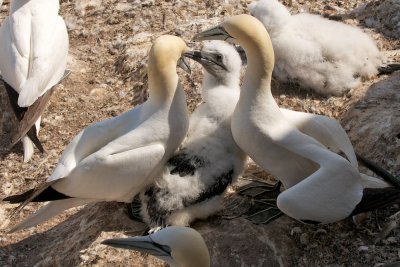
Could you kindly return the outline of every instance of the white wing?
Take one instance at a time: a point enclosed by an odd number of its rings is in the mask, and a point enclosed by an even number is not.
[[[321,143],[327,147],[334,150],[339,150],[343,152],[354,167],[358,168],[358,164],[356,156],[353,147],[347,134],[340,124],[334,119],[325,116],[301,112],[294,111],[285,109],[281,109],[281,111],[287,120],[296,126],[301,132],[314,138]]]
[[[61,179],[56,183],[51,186],[58,191],[69,196],[81,198],[88,198],[102,200],[110,200],[126,202],[130,202],[135,195],[152,181],[151,176],[163,158],[166,150],[162,144],[152,144],[129,150],[124,150],[117,153],[109,154],[104,154],[104,150],[95,153],[84,159],[71,173],[67,178]]]
[[[8,16],[4,21],[0,29],[0,69],[3,79],[15,89],[19,94],[21,86],[25,81],[28,75],[29,59],[29,44],[24,35],[15,37],[13,29],[13,20]],[[20,29],[28,35],[30,34],[30,27],[27,27],[27,18],[21,17]]]
[[[51,182],[61,178],[67,177],[71,172],[82,160],[101,149],[117,138],[129,131],[134,129],[140,121],[140,115],[142,110],[142,106],[139,106],[116,117],[92,124],[85,128],[77,135],[74,138],[65,149],[60,159],[58,164],[52,174],[47,180],[47,182]]]
[[[29,106],[34,103],[36,99],[53,86],[62,78],[65,70],[68,51],[68,36],[65,24],[62,18],[58,16],[53,19],[41,16],[32,21],[31,39],[30,66],[28,77],[21,89],[18,101],[18,105],[22,107]]]
[[[309,220],[327,223],[334,222],[345,218],[350,215],[357,203],[362,199],[363,187],[360,174],[354,166],[344,158],[328,150],[315,144],[312,138],[296,131],[294,131],[283,137],[279,144],[286,149],[297,155],[304,157],[314,162],[318,163],[319,167],[315,172],[301,180],[300,182],[284,191],[278,198],[278,207],[285,213],[294,218],[301,220]]]

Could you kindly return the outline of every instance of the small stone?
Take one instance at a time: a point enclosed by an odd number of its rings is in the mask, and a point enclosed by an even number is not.
[[[294,227],[295,228],[292,228],[291,233],[292,237],[294,234],[301,234],[302,232],[301,228],[299,227]]]
[[[358,246],[358,251],[363,252],[369,251],[368,250],[368,246],[360,246],[359,248]]]
[[[319,234],[327,234],[327,231],[323,229],[319,229],[314,233]]]
[[[309,241],[309,238],[307,233],[303,233],[302,235],[301,233],[300,239],[300,243],[303,245],[308,245]]]

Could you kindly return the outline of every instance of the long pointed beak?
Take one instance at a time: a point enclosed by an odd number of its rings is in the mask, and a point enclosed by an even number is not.
[[[203,51],[189,51],[184,53],[184,56],[192,59],[198,62],[204,66],[205,65],[207,65],[214,64],[219,66],[225,70],[227,70],[226,66],[221,62],[217,59],[217,55],[214,53]]]
[[[159,257],[171,257],[171,251],[170,247],[161,245],[154,242],[147,236],[140,236],[136,237],[122,238],[109,239],[102,241],[101,244],[107,245],[118,248],[128,249],[150,254]]]
[[[194,36],[193,39],[194,41],[213,40],[221,40],[226,41],[231,38],[232,39],[233,39],[226,31],[222,26],[218,26],[214,27],[199,33]]]
[[[189,74],[191,74],[191,69],[189,63],[186,59],[186,58],[182,56],[178,61],[178,62],[177,66],[179,67]]]

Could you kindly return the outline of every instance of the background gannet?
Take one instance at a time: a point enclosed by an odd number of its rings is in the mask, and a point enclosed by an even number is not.
[[[269,32],[275,52],[276,60],[273,76],[282,82],[291,81],[298,82],[302,87],[309,88],[323,95],[341,95],[350,89],[359,85],[362,78],[368,78],[378,73],[377,69],[382,62],[380,52],[372,39],[358,28],[335,21],[331,21],[320,16],[307,13],[291,15],[284,5],[275,0],[261,0],[252,2],[249,6],[250,13],[261,21]]]
[[[141,216],[150,227],[152,232],[168,225],[188,226],[192,221],[198,218],[206,218],[221,209],[222,195],[228,185],[235,181],[244,168],[246,156],[242,150],[236,145],[231,133],[230,119],[239,98],[240,90],[239,83],[241,64],[241,59],[233,46],[221,41],[214,41],[205,45],[202,51],[186,52],[185,56],[193,59],[202,64],[205,70],[202,87],[203,102],[190,117],[189,131],[184,141],[177,152],[169,160],[161,176],[157,178],[154,184],[141,193]]]
[[[370,209],[384,206],[400,200],[400,189],[391,188],[384,182],[371,177],[366,178],[346,159],[330,151],[322,144],[310,136],[300,132],[281,112],[271,93],[271,81],[274,64],[274,55],[271,41],[267,32],[261,23],[256,19],[248,15],[239,15],[228,19],[218,26],[195,35],[196,40],[225,40],[237,43],[244,48],[248,61],[248,66],[246,71],[239,101],[232,117],[232,133],[236,142],[257,164],[280,180],[284,185],[286,190],[280,194],[277,200],[278,207],[289,216],[306,223],[325,223],[334,222]],[[372,183],[377,188],[369,188]],[[252,133],[250,138],[248,132]]]
[[[0,72],[5,83],[12,107],[19,121],[25,119],[20,125],[13,143],[18,142],[21,138],[24,149],[24,161],[28,162],[34,152],[33,142],[42,153],[43,148],[37,136],[40,128],[40,116],[51,94],[52,89],[63,77],[67,62],[68,46],[69,46],[67,29],[63,19],[58,15],[59,9],[59,1],[53,0],[12,0],[10,7],[10,14],[3,22],[0,28]]]
[[[173,267],[206,267],[210,266],[210,257],[208,249],[204,240],[200,234],[192,228],[172,226],[163,229],[157,232],[147,236],[141,236],[125,238],[117,238],[104,240],[102,244],[120,248],[135,250],[141,252],[150,254],[166,262]]]
[[[36,190],[31,190],[21,195],[8,197],[3,200],[13,203],[22,202],[20,209],[30,201],[51,201],[12,230],[15,231],[36,225],[61,212],[72,207],[98,201],[116,201],[130,203],[135,195],[151,182],[185,137],[188,127],[188,117],[185,96],[176,71],[176,65],[183,62],[182,55],[188,49],[184,41],[178,37],[167,35],[158,38],[154,41],[149,54],[148,70],[149,84],[149,98],[147,102],[135,108],[116,117],[90,125],[79,133],[71,142],[64,151],[58,164],[44,185]]]

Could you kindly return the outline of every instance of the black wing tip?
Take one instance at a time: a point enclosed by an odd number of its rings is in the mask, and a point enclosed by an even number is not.
[[[351,215],[352,216],[362,213],[372,211],[378,209],[384,208],[393,204],[400,204],[400,190],[396,188],[390,187],[384,188],[365,188],[363,192],[363,196],[361,200],[357,205],[353,211]]]
[[[14,204],[21,203],[28,199],[33,194],[34,190],[35,189],[31,189],[21,194],[9,196],[1,200],[3,201],[11,203],[9,204]]]
[[[51,187],[48,187],[30,201],[33,202],[42,202],[59,200],[72,198],[68,196],[61,193],[57,191]],[[14,195],[4,198],[3,201],[7,201],[12,204],[21,203],[25,202],[26,201],[32,197],[32,196],[36,191],[35,189],[31,189],[19,195]]]

